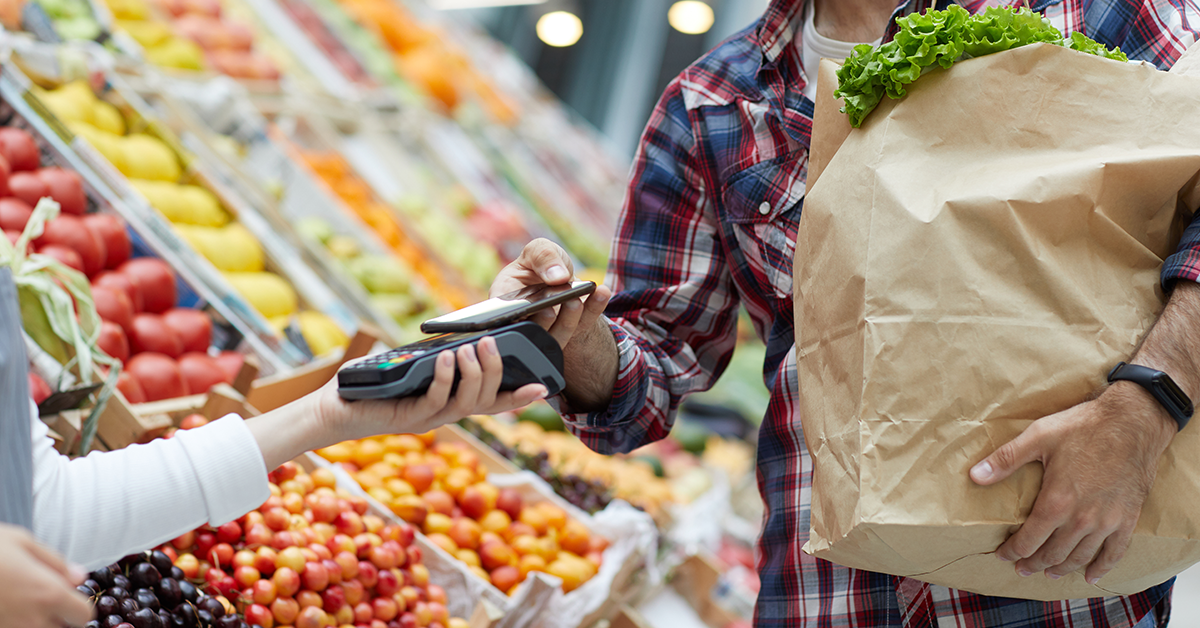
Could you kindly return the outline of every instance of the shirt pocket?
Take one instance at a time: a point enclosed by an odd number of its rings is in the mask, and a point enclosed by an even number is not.
[[[725,182],[722,193],[724,218],[733,234],[741,256],[751,276],[745,278],[778,298],[792,298],[792,271],[797,226],[805,193],[808,155],[804,150],[755,164],[734,173]]]

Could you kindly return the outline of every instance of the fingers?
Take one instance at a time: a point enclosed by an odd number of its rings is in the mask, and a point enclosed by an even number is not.
[[[1052,565],[1044,571],[1049,579],[1057,579],[1070,573],[1074,572],[1093,561],[1105,540],[1106,534],[1100,533],[1094,533],[1084,536],[1070,553],[1067,559],[1056,565]],[[1032,571],[1037,572],[1039,568],[1033,567]],[[1022,563],[1018,563],[1019,570]]]
[[[1091,584],[1096,585],[1098,580],[1112,570],[1124,555],[1128,547],[1135,527],[1131,525],[1122,528],[1105,540],[1103,546],[1095,560],[1088,567],[1085,573],[1085,579]]]
[[[56,572],[72,586],[82,584],[87,575],[79,568],[70,566],[55,552],[42,545],[31,536],[26,535],[22,539],[22,543],[27,551],[46,566]]]
[[[997,557],[1003,560],[1011,562],[1018,561],[1033,556],[1038,549],[1042,547],[1061,523],[1049,513],[1044,513],[1039,511],[1038,503],[1035,503],[1033,511],[1028,518],[1017,531],[996,550]],[[1039,494],[1038,502],[1043,502],[1043,496]]]
[[[574,334],[584,310],[584,304],[575,298],[560,305],[558,314],[554,322],[547,331],[564,348]]]
[[[482,368],[482,379],[480,391],[476,404],[476,408],[490,408],[495,402],[503,376],[503,362],[494,338],[489,336],[481,339],[477,345],[477,355]]]
[[[443,417],[455,420],[470,413],[475,407],[482,385],[482,370],[474,345],[467,344],[459,348],[457,352],[457,359],[459,374],[459,383],[453,399],[447,407]]]
[[[548,391],[543,384],[528,384],[514,391],[499,393],[491,407],[481,409],[482,413],[491,414],[508,411],[526,406],[538,400],[543,399],[548,395]]]
[[[74,589],[74,585],[68,580],[54,567],[41,560],[50,551],[43,549],[36,552],[31,548],[37,543],[33,542],[25,545],[34,558],[25,569],[27,580],[36,589],[35,599],[30,599],[30,609],[38,608],[46,620],[56,619],[70,626],[82,626],[93,618],[93,609],[88,600]],[[59,622],[46,621],[47,625],[58,625]],[[55,557],[57,562],[61,564],[62,560]]]
[[[456,355],[453,351],[447,351],[440,352],[435,368],[433,381],[423,396],[419,397],[414,405],[417,415],[431,415],[435,414],[446,406],[454,383]]]
[[[544,238],[538,238],[526,245],[514,264],[522,268],[530,271],[544,283],[551,285],[557,285],[565,283],[574,276],[573,263],[562,247]]]
[[[66,625],[81,627],[94,618],[92,606],[84,596],[73,589],[64,588],[60,599],[56,606],[60,618]]]
[[[1024,465],[1042,458],[1042,453],[1051,444],[1047,442],[1050,433],[1040,428],[1038,422],[1034,422],[1016,438],[1002,446],[970,470],[972,480],[981,485],[989,485],[1002,481]]]

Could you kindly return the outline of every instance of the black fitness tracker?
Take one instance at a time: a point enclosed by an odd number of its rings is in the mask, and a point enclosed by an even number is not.
[[[1117,381],[1131,381],[1143,387],[1162,405],[1177,424],[1179,430],[1183,429],[1193,415],[1194,407],[1191,400],[1166,373],[1147,367],[1120,362],[1108,373],[1107,380],[1110,384]]]

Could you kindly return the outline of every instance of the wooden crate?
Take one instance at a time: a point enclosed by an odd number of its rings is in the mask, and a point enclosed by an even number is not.
[[[335,376],[340,367],[347,362],[367,355],[378,341],[380,334],[371,327],[364,323],[341,354],[315,360],[307,365],[286,373],[257,379],[252,383],[246,396],[248,403],[262,413],[278,408],[317,390]]]

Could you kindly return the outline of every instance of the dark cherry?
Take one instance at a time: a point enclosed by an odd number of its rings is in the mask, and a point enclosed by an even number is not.
[[[195,628],[198,622],[197,609],[191,603],[185,602],[176,607],[173,612],[173,616],[183,622],[184,628]]]
[[[170,612],[165,609],[159,609],[158,614],[162,628],[170,628],[173,620],[173,616]]]
[[[180,583],[177,580],[170,578],[164,578],[155,589],[159,600],[164,607],[174,608],[183,599]]]
[[[155,550],[150,554],[149,561],[161,574],[169,572],[173,565],[171,560],[163,551]]]
[[[199,625],[207,627],[211,625],[214,620],[213,615],[206,610],[201,609],[197,611],[197,614]]]
[[[131,554],[124,557],[118,561],[118,565],[122,570],[127,572],[130,567],[134,565],[146,561],[146,554],[144,553]]]
[[[122,616],[117,614],[107,615],[101,625],[105,628],[114,628],[121,624],[125,621]]]
[[[118,600],[118,602],[129,597],[129,593],[126,589],[119,587],[114,586],[108,589],[106,595],[110,596]]]
[[[127,618],[134,614],[141,608],[137,601],[131,597],[128,597],[120,601],[121,614]]]
[[[119,600],[109,595],[103,595],[96,601],[96,610],[98,615],[103,617],[109,615],[116,614],[119,609]]]
[[[130,617],[128,617],[128,621],[132,624],[134,628],[159,628],[160,621],[156,612],[148,608],[144,608],[139,610]]]
[[[235,615],[226,615],[215,620],[214,624],[214,628],[240,628],[241,620]]]
[[[132,584],[129,579],[129,578],[122,574],[117,574],[113,576],[112,583],[112,587],[119,587],[128,591],[133,589]]]
[[[146,588],[137,589],[133,594],[133,597],[141,608],[145,608],[157,611],[160,607],[160,602],[154,592]]]
[[[98,620],[92,620],[84,624],[84,628],[101,628],[101,622]]]
[[[97,592],[93,589],[85,585],[80,585],[75,588],[78,592],[89,598],[95,596]]]
[[[161,572],[151,564],[147,562],[134,565],[130,570],[130,580],[135,586],[135,588],[152,588],[158,585],[162,578]]]
[[[190,602],[197,602],[200,591],[191,583],[185,580],[179,580],[178,584],[183,600]]]
[[[225,609],[221,602],[214,597],[208,597],[200,603],[200,608],[209,612],[210,615],[215,619],[225,616]]]
[[[100,585],[99,589],[105,589],[112,586],[112,572],[107,567],[93,571],[89,575],[89,579],[96,582]]]
[[[105,587],[101,586],[101,584],[94,579],[88,577],[83,583],[83,585],[94,591],[99,592],[103,591]]]
[[[178,581],[182,581],[186,579],[185,574],[179,567],[172,565],[170,569],[169,577]]]

